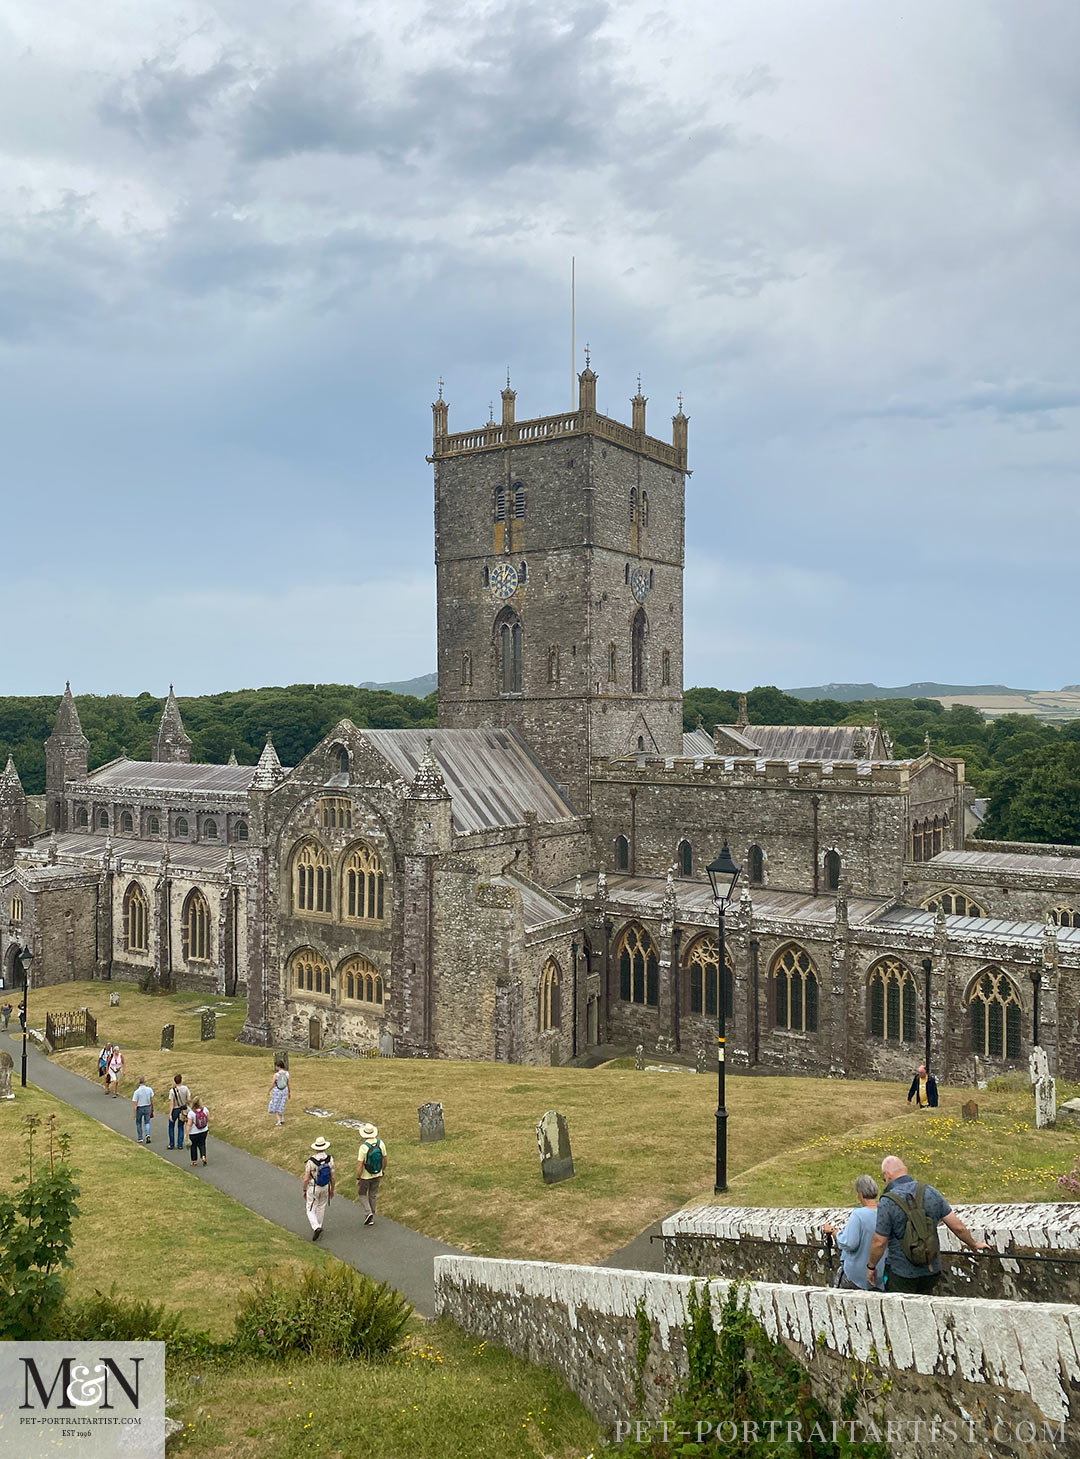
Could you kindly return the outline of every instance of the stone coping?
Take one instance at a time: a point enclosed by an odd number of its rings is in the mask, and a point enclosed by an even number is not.
[[[826,1208],[789,1208],[698,1206],[687,1207],[664,1220],[660,1228],[664,1239],[697,1238],[730,1241],[752,1238],[769,1242],[813,1246],[822,1244],[822,1226],[827,1222],[842,1228],[854,1206],[854,1200],[849,1206]],[[1023,1248],[1070,1252],[1080,1251],[1080,1202],[1069,1203],[981,1204],[958,1205],[953,1208],[975,1236],[1002,1253]],[[940,1245],[944,1251],[962,1251],[968,1248],[943,1224],[939,1228]]]

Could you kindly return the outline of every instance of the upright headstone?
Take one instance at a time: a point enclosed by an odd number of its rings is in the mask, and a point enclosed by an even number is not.
[[[1039,1079],[1035,1086],[1036,1124],[1037,1128],[1053,1127],[1056,1122],[1056,1082],[1052,1076],[1048,1076]]]
[[[963,1121],[977,1121],[979,1117],[979,1108],[977,1103],[973,1100],[969,1100],[963,1104],[961,1112]]]
[[[1045,1079],[1051,1077],[1047,1055],[1045,1051],[1039,1044],[1032,1049],[1029,1059],[1029,1065],[1030,1079],[1033,1086],[1037,1085],[1040,1079]]]
[[[322,1026],[318,1019],[313,1017],[309,1019],[309,1048],[313,1050],[320,1050],[322,1046]]]
[[[172,1050],[174,1046],[175,1024],[169,1024],[162,1027],[161,1042],[161,1051]]]
[[[418,1113],[420,1136],[421,1143],[427,1143],[441,1141],[445,1138],[443,1107],[440,1102],[428,1102],[419,1107]]]
[[[216,1013],[212,1010],[205,1010],[201,1016],[201,1041],[208,1041],[216,1038]]]
[[[274,1056],[275,1066],[279,1060],[283,1063],[285,1069],[289,1070],[289,1055],[287,1050],[274,1050]]]
[[[379,1052],[382,1057],[393,1057],[394,1053],[394,1041],[393,1034],[384,1029],[379,1036]]]
[[[109,1002],[110,1007],[116,1007],[120,1005],[120,996],[118,992],[114,991],[110,993]]]
[[[640,1071],[644,1070],[645,1064],[643,1044],[638,1044],[635,1049],[634,1060],[634,1066],[635,1070]]]
[[[14,1099],[13,1082],[13,1058],[5,1051],[0,1051],[0,1100]]]
[[[696,1071],[703,1074],[709,1072],[710,1066],[710,1051],[708,1047],[700,1044],[696,1049],[695,1056]]]
[[[572,1177],[574,1170],[567,1119],[552,1109],[546,1113],[536,1127],[536,1131],[544,1183],[557,1183]]]

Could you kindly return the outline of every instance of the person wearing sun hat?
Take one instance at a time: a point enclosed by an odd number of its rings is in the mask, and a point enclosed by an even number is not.
[[[386,1148],[375,1125],[367,1122],[361,1128],[362,1143],[359,1148],[357,1166],[357,1191],[361,1206],[365,1213],[364,1225],[374,1224],[376,1199],[381,1180],[386,1170],[387,1159]]]
[[[318,1241],[321,1236],[326,1212],[335,1192],[335,1168],[328,1141],[319,1136],[311,1145],[311,1153],[307,1159],[302,1180],[302,1188],[307,1216],[313,1232],[312,1241]]]

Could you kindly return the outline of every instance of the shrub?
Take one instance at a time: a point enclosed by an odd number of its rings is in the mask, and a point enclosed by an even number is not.
[[[42,1120],[36,1114],[25,1117],[28,1170],[19,1194],[0,1193],[0,1339],[40,1339],[49,1337],[65,1298],[61,1270],[71,1266],[72,1224],[79,1211],[76,1202],[79,1190],[67,1158],[69,1138],[58,1133],[54,1115],[46,1121],[48,1144],[46,1156],[34,1167],[34,1135]]]
[[[346,1264],[335,1261],[321,1269],[306,1269],[300,1277],[275,1278],[259,1272],[237,1315],[233,1350],[242,1355],[281,1357],[303,1353],[328,1358],[380,1357],[392,1351],[400,1341],[412,1309],[407,1300],[384,1283],[378,1284]]]
[[[218,1347],[206,1332],[190,1328],[179,1313],[168,1311],[164,1305],[117,1296],[115,1284],[106,1295],[97,1289],[92,1297],[68,1299],[57,1319],[55,1337],[69,1341],[164,1341],[169,1359],[213,1356]]]

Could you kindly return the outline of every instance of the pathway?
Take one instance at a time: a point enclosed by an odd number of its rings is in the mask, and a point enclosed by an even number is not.
[[[434,1315],[433,1258],[440,1254],[460,1254],[456,1249],[379,1215],[374,1225],[365,1229],[359,1203],[343,1197],[332,1208],[320,1245],[337,1257],[379,1281],[385,1281],[404,1294],[422,1315]],[[309,1240],[312,1234],[300,1196],[300,1174],[293,1174],[216,1137],[210,1129],[207,1167],[198,1166],[191,1176],[207,1182],[274,1223]],[[117,1100],[104,1095],[101,1084],[91,1082],[60,1064],[56,1064],[30,1045],[27,1080],[114,1131],[134,1140],[131,1089]],[[188,1151],[169,1151],[167,1143],[167,1116],[154,1119],[153,1143],[146,1152],[191,1172]],[[0,1047],[7,1048],[15,1061],[14,1078],[17,1093],[21,1060],[21,1039],[0,1034]],[[351,1162],[346,1178],[352,1178]]]

